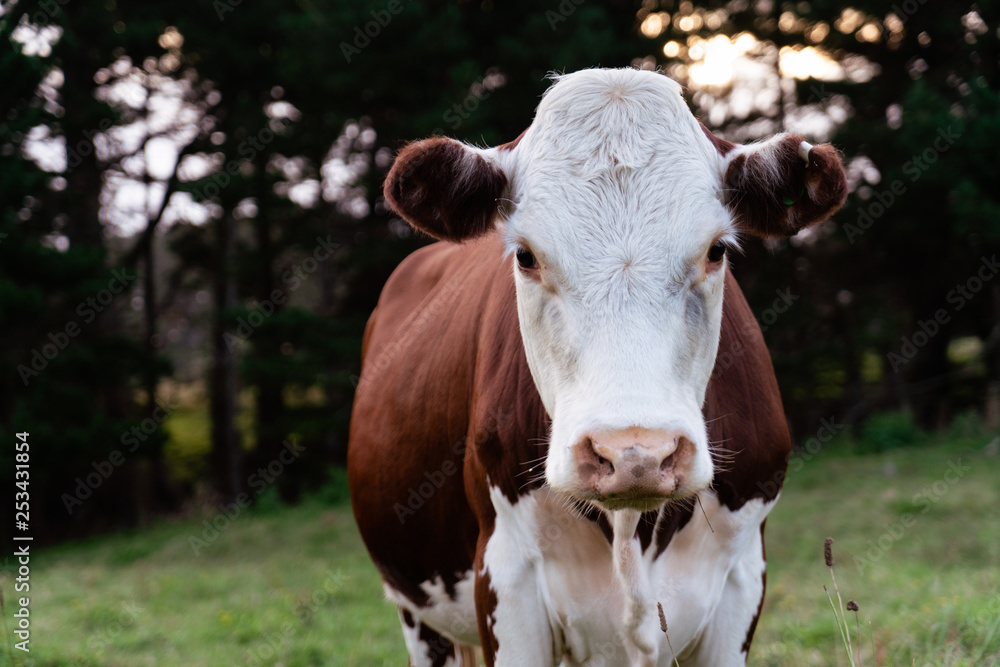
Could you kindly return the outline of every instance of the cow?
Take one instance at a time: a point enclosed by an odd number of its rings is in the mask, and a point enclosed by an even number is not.
[[[384,184],[385,200],[410,226],[439,240],[406,257],[387,281],[364,334],[362,370],[353,408],[348,457],[350,491],[357,525],[390,600],[397,606],[411,666],[475,665],[480,647],[486,664],[507,667],[567,665],[744,665],[763,602],[765,580],[764,524],[779,494],[790,451],[790,438],[773,369],[759,327],[728,267],[727,255],[745,237],[785,237],[830,216],[846,200],[847,181],[837,150],[788,133],[743,146],[716,137],[692,116],[678,84],[660,73],[630,69],[592,69],[554,77],[528,129],[511,143],[483,149],[440,136],[408,144],[397,156]]]

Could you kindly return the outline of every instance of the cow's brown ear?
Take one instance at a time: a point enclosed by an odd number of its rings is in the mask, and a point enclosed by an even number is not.
[[[798,134],[783,134],[761,143],[742,146],[718,138],[704,129],[719,152],[726,157],[725,176],[725,201],[738,225],[747,232],[760,237],[789,236],[810,225],[828,218],[843,205],[848,194],[847,180],[838,151],[830,144],[811,146]]]
[[[441,136],[409,144],[399,153],[385,181],[384,196],[390,207],[414,227],[438,239],[458,242],[484,234],[492,228],[498,212],[498,205],[507,187],[507,179],[504,173],[475,149],[453,140]]]

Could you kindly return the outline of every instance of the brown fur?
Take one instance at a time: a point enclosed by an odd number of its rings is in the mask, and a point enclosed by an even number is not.
[[[482,562],[482,556],[485,552],[487,539],[480,539],[481,546],[477,561],[477,576],[475,585],[476,607],[480,633],[481,645],[487,665],[492,665],[499,648],[498,640],[493,631],[493,626],[495,622],[495,612],[498,602],[496,591],[493,587],[489,571],[484,568]]]
[[[384,184],[384,197],[391,207],[413,226],[437,239],[459,241],[484,234],[491,229],[498,210],[498,201],[503,195],[507,185],[506,175],[483,158],[469,151],[457,141],[442,137],[435,137],[407,145],[398,155]]]
[[[721,156],[726,156],[736,145],[735,143],[724,139],[717,136],[713,133],[703,124],[699,123],[699,125],[703,132],[713,144]]]
[[[498,151],[510,151],[514,149],[520,142],[528,131],[525,129],[513,140],[504,144],[502,144],[496,147]]]

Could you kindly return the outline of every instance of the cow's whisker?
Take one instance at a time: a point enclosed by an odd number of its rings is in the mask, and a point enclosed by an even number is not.
[[[708,425],[720,420],[734,415],[735,413],[731,412],[706,420],[704,424]]]

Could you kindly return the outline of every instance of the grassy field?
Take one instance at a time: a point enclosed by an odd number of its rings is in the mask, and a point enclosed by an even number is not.
[[[384,601],[377,576],[360,541],[347,503],[329,501],[329,494],[293,508],[278,507],[268,499],[228,520],[211,511],[124,534],[51,548],[34,554],[31,575],[31,654],[14,651],[16,664],[44,666],[235,665],[406,665],[395,609]],[[749,662],[754,665],[849,665],[822,585],[831,583],[822,558],[823,538],[832,535],[840,593],[860,604],[865,665],[1000,665],[1000,456],[990,436],[951,433],[926,446],[858,456],[843,441],[793,460],[794,471],[767,526],[768,598]],[[9,562],[2,581],[8,630],[15,595]],[[0,665],[10,660],[6,646],[0,651]],[[205,530],[214,520],[223,530]]]

